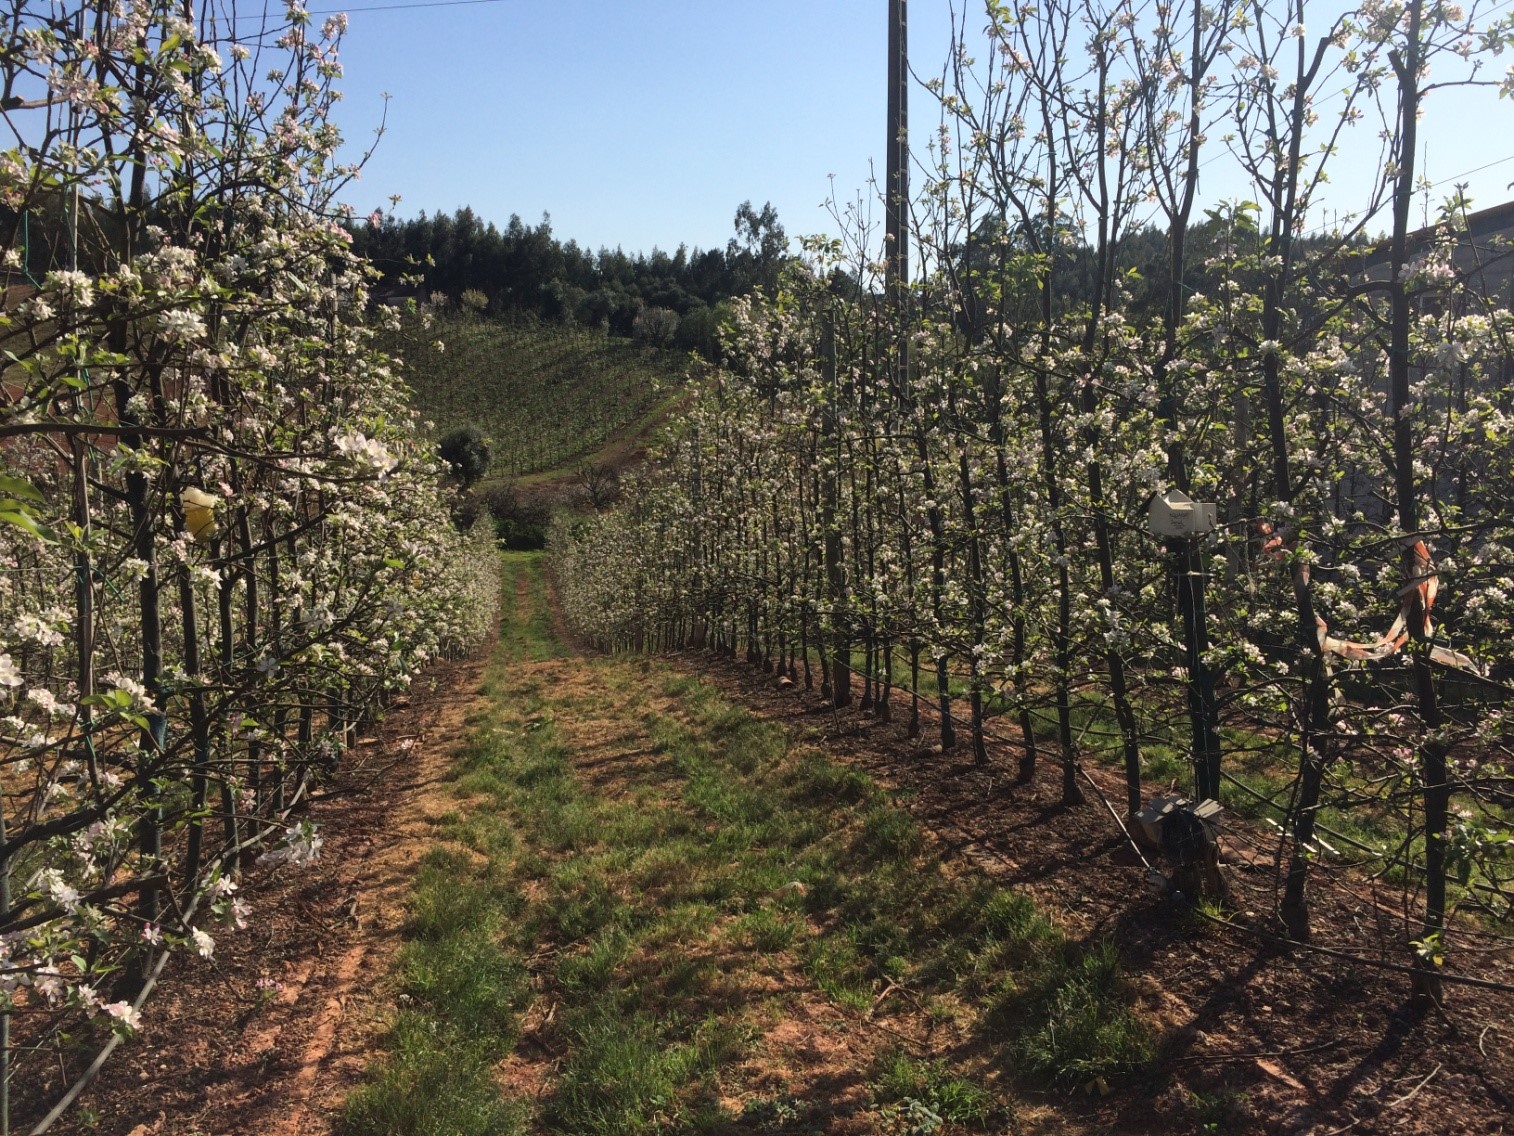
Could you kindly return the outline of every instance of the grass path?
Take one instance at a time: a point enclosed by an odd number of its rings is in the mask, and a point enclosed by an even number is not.
[[[917,825],[871,781],[728,702],[710,686],[659,661],[580,657],[556,639],[539,555],[506,558],[506,594],[515,596],[487,682],[494,707],[478,726],[451,779],[457,806],[435,819],[435,844],[421,861],[394,983],[396,1011],[384,1058],[347,1104],[345,1130],[353,1136],[392,1134],[720,1132],[827,1133],[1072,1132],[1082,1125],[1038,1090],[1096,1090],[1151,1060],[1151,1040],[1129,1010],[1113,952],[1071,944],[1024,899],[942,865]]]

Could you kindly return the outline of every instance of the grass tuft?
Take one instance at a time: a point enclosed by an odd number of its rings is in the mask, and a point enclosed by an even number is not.
[[[987,1090],[967,1079],[953,1074],[943,1061],[925,1062],[897,1052],[885,1061],[876,1079],[876,1087],[879,1097],[886,1102],[918,1101],[943,1121],[977,1127],[986,1125],[998,1111],[994,1098]]]
[[[525,1131],[523,1110],[500,1099],[489,1057],[478,1045],[471,1045],[427,1013],[405,1012],[398,1016],[391,1033],[392,1052],[371,1082],[355,1091],[347,1100],[342,1125],[343,1136],[512,1136]]]
[[[1041,1086],[1102,1092],[1113,1081],[1148,1067],[1156,1054],[1151,1033],[1130,1009],[1123,992],[1118,955],[1111,944],[1104,943],[1085,953],[1068,952],[1049,959],[1042,973],[1009,998],[1007,1007],[1020,1022],[1011,1050],[1017,1072],[1026,1081]]]

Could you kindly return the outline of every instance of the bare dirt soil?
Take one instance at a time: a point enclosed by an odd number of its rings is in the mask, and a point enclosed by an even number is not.
[[[383,984],[402,939],[406,900],[415,866],[429,846],[432,821],[457,804],[442,780],[469,731],[469,720],[484,705],[481,684],[488,650],[467,661],[438,663],[414,685],[407,699],[372,734],[362,737],[340,776],[316,793],[309,813],[325,839],[322,858],[309,868],[246,872],[241,891],[255,912],[242,932],[219,931],[213,959],[181,955],[172,960],[156,995],[146,1004],[141,1037],[118,1051],[97,1081],[52,1132],[160,1136],[312,1136],[332,1132],[344,1098],[361,1080],[393,1007]],[[279,984],[260,993],[259,979]]]
[[[945,755],[929,749],[935,720],[923,711],[924,739],[905,738],[908,698],[895,693],[890,726],[854,710],[837,712],[818,697],[752,667],[702,653],[683,656],[682,665],[707,675],[756,713],[780,721],[899,792],[910,811],[964,864],[1029,893],[1063,928],[1088,942],[1112,938],[1165,1042],[1158,1081],[1122,1090],[1098,1110],[1113,1133],[1149,1129],[1324,1136],[1514,1134],[1514,994],[1447,984],[1442,1008],[1414,1002],[1406,975],[1307,951],[1284,954],[1259,936],[1221,926],[1146,887],[1146,868],[1112,816],[1085,780],[1088,803],[1068,809],[1060,804],[1060,771],[1045,753],[1037,785],[1014,782],[1019,751],[992,747],[988,766],[974,766],[968,743]],[[1314,887],[1315,944],[1381,963],[1408,963],[1404,888],[1320,866]],[[1265,930],[1274,905],[1276,837],[1233,818],[1226,823],[1227,871],[1237,922]],[[1453,965],[1484,978],[1514,985],[1514,941],[1468,922],[1452,932]],[[1125,791],[1115,772],[1091,767],[1089,775],[1118,810]]]
[[[1145,888],[1146,870],[1095,793],[1083,807],[1063,808],[1049,761],[1037,786],[1014,783],[1015,753],[995,750],[988,767],[975,767],[966,753],[936,754],[902,735],[908,704],[896,694],[893,726],[852,711],[838,713],[799,687],[779,688],[772,675],[706,654],[688,654],[673,663],[713,681],[741,703],[891,786],[960,866],[1029,892],[1064,929],[1085,941],[1114,940],[1139,991],[1142,1010],[1164,1035],[1164,1058],[1152,1083],[1120,1087],[1109,1098],[1031,1101],[1019,1115],[1016,1131],[1287,1133],[1308,1135],[1514,1133],[1514,995],[1450,985],[1443,1009],[1413,1003],[1405,976],[1306,952],[1282,955],[1253,937],[1205,922]],[[177,958],[147,1010],[143,1037],[120,1051],[75,1111],[52,1131],[143,1136],[311,1136],[333,1132],[342,1102],[379,1048],[393,997],[384,982],[401,939],[410,876],[432,839],[434,822],[459,803],[442,779],[481,708],[485,652],[470,662],[440,664],[357,750],[347,770],[312,802],[327,853],[312,871],[249,871],[242,890],[258,913],[246,932],[220,935],[214,959]],[[813,1100],[859,1091],[856,1072],[880,1042],[876,1029],[818,997],[785,997],[782,1019],[761,1023],[763,1042],[742,1079]],[[1323,871],[1315,900],[1320,944],[1387,963],[1405,961],[1401,889]],[[626,723],[613,721],[614,696],[603,697],[605,720],[558,724],[572,733],[579,774],[607,791],[631,792]],[[1261,923],[1274,902],[1267,834],[1232,823],[1229,876],[1241,920]],[[500,1073],[508,1088],[525,1096],[546,1090],[554,1072],[550,1001],[538,1001],[523,1024],[522,1042]],[[1514,983],[1514,962],[1507,939],[1463,937],[1457,964],[1488,978]],[[587,678],[579,659],[519,663],[567,690]],[[903,1015],[890,1021],[905,1042],[932,1048],[929,1023]],[[1112,773],[1092,768],[1091,777],[1115,801],[1122,795]],[[775,972],[773,990],[748,992],[770,1008],[787,977]],[[259,995],[259,978],[281,984],[276,995]],[[826,1131],[868,1131],[839,1122]]]

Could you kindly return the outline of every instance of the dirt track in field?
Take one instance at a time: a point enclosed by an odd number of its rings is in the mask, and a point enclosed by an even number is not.
[[[393,1003],[383,987],[402,938],[406,900],[415,866],[429,845],[433,822],[457,802],[442,781],[484,701],[481,688],[488,648],[469,660],[435,664],[377,730],[361,738],[343,774],[316,794],[309,811],[325,839],[322,859],[297,874],[288,867],[246,873],[241,893],[254,908],[246,931],[217,930],[214,958],[175,957],[145,1010],[142,1036],[118,1052],[73,1112],[51,1130],[137,1136],[316,1136],[333,1131],[343,1099],[360,1081],[379,1043]],[[274,993],[259,993],[259,979],[278,983]]]
[[[1065,928],[1086,940],[1114,939],[1140,991],[1143,1013],[1165,1032],[1161,1083],[1128,1086],[1104,1102],[1074,1101],[1067,1118],[1086,1130],[1427,1136],[1514,1133],[1514,996],[1453,987],[1445,1013],[1411,1006],[1402,977],[1307,955],[1280,956],[1237,934],[1202,930],[1142,888],[1143,869],[1098,801],[1070,811],[1057,804],[1050,769],[1041,789],[1014,784],[1014,755],[996,752],[986,769],[957,754],[934,755],[866,715],[834,712],[812,696],[743,665],[702,654],[673,660],[677,666],[709,676],[741,703],[893,787],[961,867],[1027,891]],[[460,804],[444,778],[482,709],[487,649],[472,660],[437,665],[372,736],[361,741],[342,777],[318,794],[310,815],[322,826],[326,854],[313,870],[250,871],[242,890],[256,912],[246,932],[218,933],[215,959],[176,958],[146,1013],[143,1037],[121,1050],[75,1112],[52,1131],[145,1136],[321,1136],[335,1132],[343,1101],[380,1049],[394,994],[385,982],[400,944],[410,880],[442,816]],[[1318,902],[1333,943],[1356,952],[1398,933],[1384,923],[1387,898],[1355,880],[1336,878]],[[782,1060],[838,1071],[852,1059],[831,1009],[807,1003],[806,1015],[774,1024],[770,1036]],[[552,1056],[522,1047],[501,1071],[506,1084],[524,1095],[543,1091],[552,1076]],[[562,724],[580,743],[582,773],[591,779],[596,737],[619,729],[607,705],[604,720]],[[1239,863],[1231,870],[1241,907],[1260,910],[1269,902],[1262,871],[1250,876]],[[587,681],[574,658],[528,663],[544,682]],[[1477,960],[1490,975],[1514,975],[1506,944]],[[513,599],[522,622],[534,601],[521,574]],[[260,978],[280,984],[276,995],[259,996]],[[527,1014],[525,1039],[540,1025]]]

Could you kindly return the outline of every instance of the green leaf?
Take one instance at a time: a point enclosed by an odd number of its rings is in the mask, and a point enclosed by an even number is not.
[[[45,503],[45,497],[30,482],[22,478],[0,474],[0,494],[33,501],[39,503]]]
[[[39,525],[28,513],[7,509],[0,506],[0,523],[10,524],[20,528],[39,540],[50,543],[53,539],[50,533]]]

